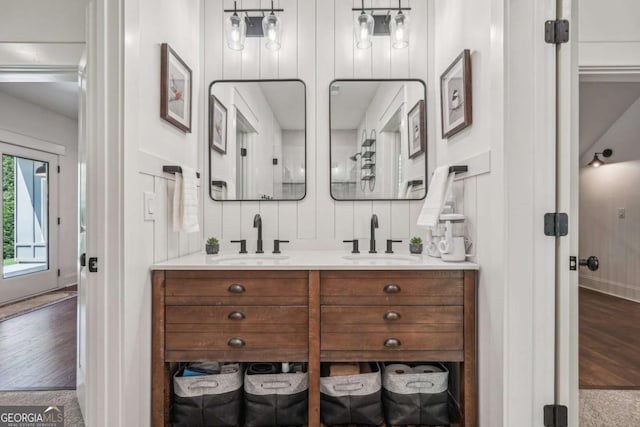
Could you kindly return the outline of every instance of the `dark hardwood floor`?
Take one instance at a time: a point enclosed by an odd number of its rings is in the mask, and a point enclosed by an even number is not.
[[[74,389],[76,378],[76,310],[77,298],[72,298],[32,312],[0,322],[0,391],[35,389]]]
[[[603,389],[640,389],[640,304],[593,291],[580,288],[579,299],[579,342],[579,376],[580,388]]]

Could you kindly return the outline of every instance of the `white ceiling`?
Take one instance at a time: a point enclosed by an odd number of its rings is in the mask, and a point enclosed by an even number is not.
[[[618,120],[640,96],[640,83],[587,82],[581,82],[580,87],[580,116],[579,123],[580,155],[582,156],[593,150],[592,148]],[[640,121],[640,117],[636,119]]]
[[[266,82],[259,83],[264,95],[271,107],[280,125],[283,130],[303,130],[305,126],[304,89],[304,85],[299,82]]]
[[[78,82],[22,82],[18,83],[14,82],[0,82],[0,91],[15,97],[57,113],[77,121],[78,111]]]
[[[339,82],[333,84],[340,87],[338,94],[331,94],[331,128],[334,130],[344,130],[357,129],[360,124],[365,113],[372,101],[381,83],[379,82]]]

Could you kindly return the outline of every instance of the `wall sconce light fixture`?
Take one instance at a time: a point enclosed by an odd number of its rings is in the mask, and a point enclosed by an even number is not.
[[[281,43],[282,19],[276,15],[276,12],[284,12],[284,9],[275,9],[272,0],[270,9],[237,9],[237,2],[234,0],[234,9],[224,9],[224,13],[233,13],[225,22],[225,30],[227,41],[227,46],[233,50],[243,50],[246,37],[265,37],[267,40],[265,46],[268,50],[276,51],[280,49]],[[250,16],[249,13],[259,13],[259,16]],[[246,14],[244,18],[240,17],[243,13]],[[268,11],[269,15],[265,15]]]
[[[354,30],[356,41],[356,46],[361,49],[366,49],[371,47],[371,36],[391,36],[393,47],[398,49],[405,48],[409,45],[409,17],[402,12],[412,10],[407,7],[402,7],[402,0],[398,0],[398,9],[374,7],[365,8],[364,4],[364,0],[362,0],[362,8],[354,8],[351,10],[362,12],[356,18],[354,26]],[[383,11],[387,13],[377,15],[373,13],[376,11]],[[392,18],[391,13],[393,10],[397,11],[396,15]]]
[[[594,157],[591,162],[588,163],[588,166],[594,167],[596,168],[601,166],[605,164],[605,162],[598,157],[598,154],[600,154],[605,158],[610,158],[613,153],[614,152],[610,149],[606,149],[602,151],[604,152],[594,154]]]

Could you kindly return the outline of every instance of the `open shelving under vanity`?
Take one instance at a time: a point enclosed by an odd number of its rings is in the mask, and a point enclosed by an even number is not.
[[[225,361],[230,362],[306,362],[308,378],[308,426],[321,426],[321,367],[330,362],[440,363],[449,370],[450,426],[473,427],[477,426],[476,321],[476,299],[477,265],[470,263],[449,264],[419,255],[412,262],[395,265],[380,254],[380,262],[361,262],[337,253],[308,252],[257,261],[260,257],[250,255],[239,269],[237,256],[216,258],[199,253],[152,266],[152,423],[154,427],[171,425],[172,377],[179,362]]]

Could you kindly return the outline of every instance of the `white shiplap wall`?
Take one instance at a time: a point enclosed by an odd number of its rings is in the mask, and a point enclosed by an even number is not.
[[[378,214],[380,228],[376,234],[380,243],[387,238],[407,239],[419,233],[415,225],[422,201],[368,202],[337,202],[330,198],[329,174],[329,84],[337,78],[421,78],[428,86],[428,110],[434,111],[434,89],[429,85],[428,66],[428,50],[427,1],[404,1],[411,7],[412,31],[410,49],[393,50],[387,37],[374,37],[372,49],[364,50],[355,48],[353,32],[354,13],[351,8],[360,4],[360,0],[276,0],[276,5],[286,10],[281,16],[283,20],[282,49],[276,53],[266,50],[261,39],[247,39],[244,51],[238,52],[227,49],[224,37],[224,8],[233,8],[233,0],[216,1],[206,0],[204,7],[204,41],[205,57],[204,86],[217,79],[301,78],[307,85],[307,196],[300,202],[214,202],[209,198],[207,188],[203,190],[205,236],[221,237],[223,251],[236,249],[228,240],[242,238],[248,240],[249,250],[255,250],[255,231],[252,227],[252,218],[257,212],[262,215],[265,240],[277,238],[291,240],[290,249],[335,249],[344,247],[342,239],[367,238],[369,234],[369,221],[372,214]],[[270,6],[270,0],[240,0],[237,5],[247,8]],[[368,0],[373,6],[388,7],[391,0]],[[203,144],[203,162],[207,162],[206,144]],[[432,141],[435,133],[431,128],[428,137]],[[435,149],[429,145],[429,155]]]

